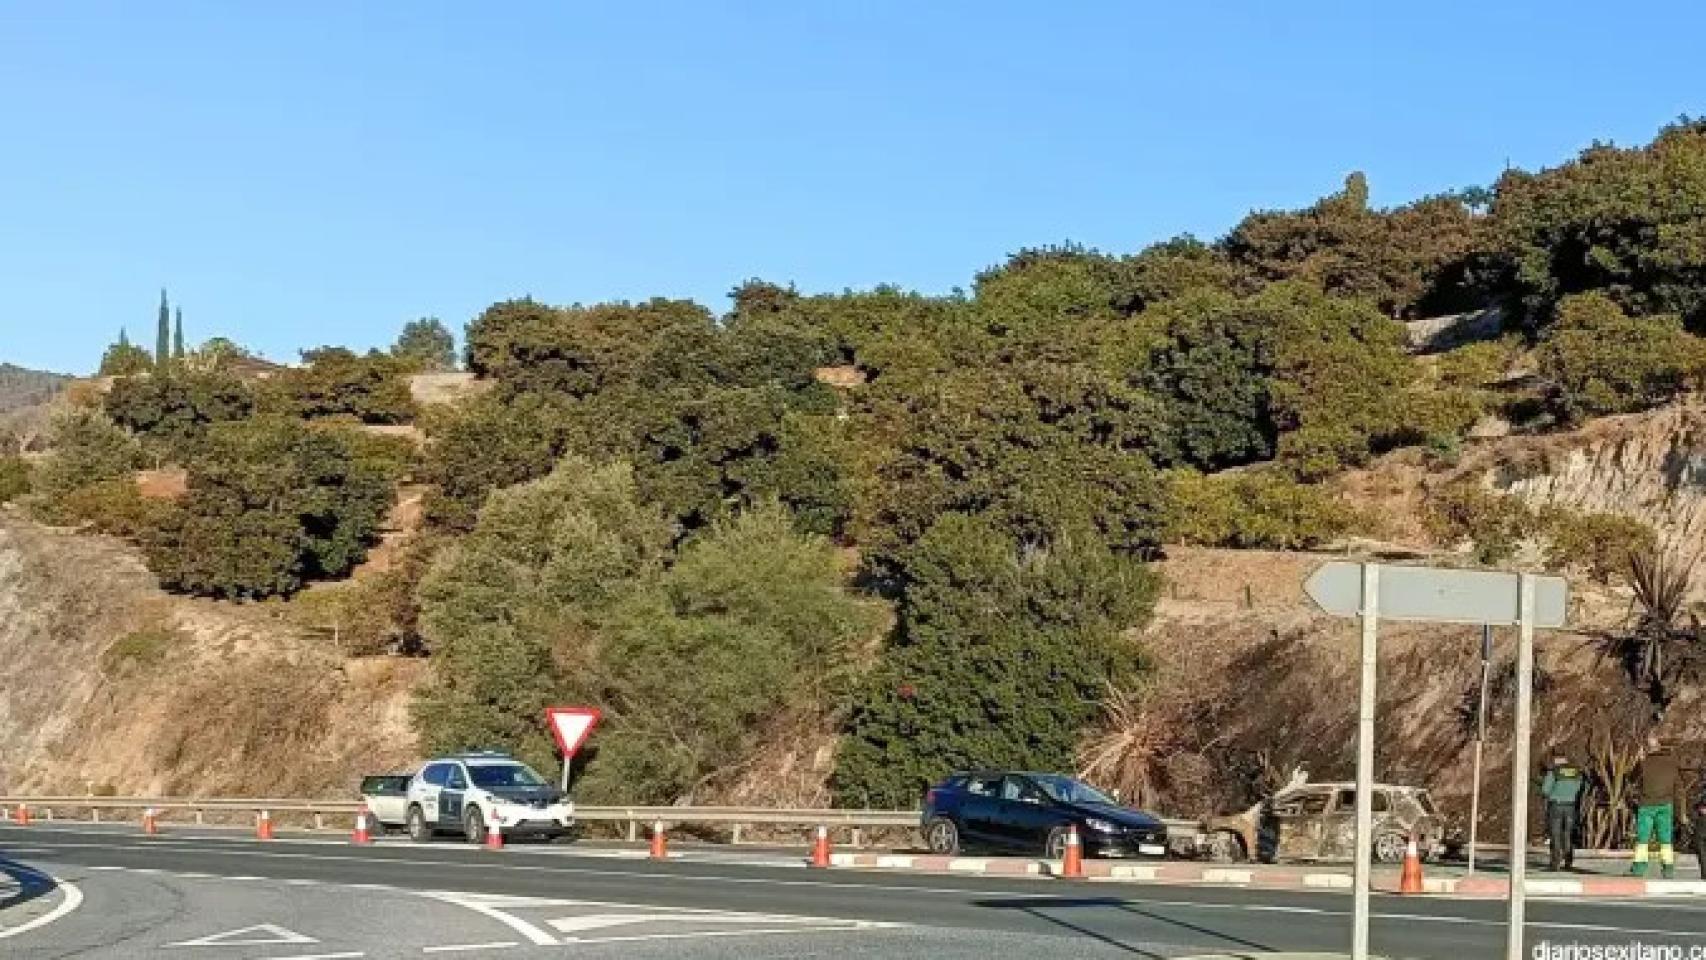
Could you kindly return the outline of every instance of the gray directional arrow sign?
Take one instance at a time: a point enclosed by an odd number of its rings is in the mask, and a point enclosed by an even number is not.
[[[1380,619],[1474,624],[1511,625],[1520,621],[1519,575],[1506,572],[1381,565],[1378,581],[1378,610]],[[1351,617],[1362,612],[1362,563],[1335,560],[1319,566],[1303,585],[1308,596],[1328,614]],[[1566,619],[1567,589],[1564,578],[1532,575],[1535,589],[1533,627],[1560,628]]]

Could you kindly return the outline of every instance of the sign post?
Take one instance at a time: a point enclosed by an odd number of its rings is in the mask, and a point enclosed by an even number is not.
[[[1486,702],[1488,691],[1492,653],[1492,627],[1484,624],[1482,628],[1479,691],[1477,701],[1477,723],[1473,762],[1471,809],[1469,829],[1467,875],[1473,875],[1476,867],[1476,850],[1478,831],[1481,778],[1486,719]]]
[[[570,770],[573,758],[601,717],[599,709],[588,707],[547,707],[546,712],[547,722],[563,756],[561,775],[561,789],[566,795],[569,788]]]
[[[1361,618],[1362,636],[1358,728],[1357,808],[1352,949],[1353,960],[1367,960],[1370,887],[1377,636],[1379,619],[1518,626],[1520,635],[1513,784],[1510,886],[1510,923],[1507,935],[1507,960],[1521,960],[1527,809],[1527,774],[1531,713],[1534,628],[1563,626],[1567,605],[1567,585],[1562,578],[1500,572],[1400,566],[1334,561],[1322,565],[1305,581],[1305,592],[1329,615]]]

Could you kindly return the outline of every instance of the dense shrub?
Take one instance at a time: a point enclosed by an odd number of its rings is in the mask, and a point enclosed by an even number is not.
[[[198,438],[210,424],[244,419],[253,413],[254,398],[248,386],[236,377],[224,373],[183,370],[144,376],[123,377],[116,380],[103,401],[103,409],[118,424],[140,434],[170,443],[180,443]]]
[[[52,426],[52,453],[36,471],[33,483],[35,489],[50,499],[69,493],[83,486],[100,481],[127,478],[142,464],[142,452],[135,438],[99,411],[73,409],[56,416]]]
[[[1191,471],[1179,471],[1170,478],[1168,541],[1172,542],[1217,547],[1288,550],[1312,548],[1341,537],[1355,527],[1358,518],[1350,507],[1318,486],[1305,485],[1273,472],[1248,472],[1226,476],[1206,477]]]
[[[1559,304],[1558,319],[1540,348],[1540,372],[1551,382],[1560,412],[1568,418],[1626,412],[1650,407],[1668,400],[1706,375],[1706,342],[1685,332],[1675,316],[1630,317],[1609,297],[1599,292],[1569,297]]]
[[[363,558],[393,497],[392,482],[385,459],[374,457],[355,435],[345,430],[317,429],[289,419],[261,418],[211,427],[200,455],[189,465],[189,493],[166,514],[147,544],[151,566],[169,588],[222,597],[257,598],[293,592],[310,579],[343,576]]]
[[[405,377],[411,368],[403,360],[375,350],[362,355],[340,347],[324,347],[303,352],[304,367],[283,370],[265,384],[264,396],[271,412],[306,418],[348,416],[368,424],[396,424],[411,421],[416,412]]]
[[[834,785],[838,801],[847,806],[907,807],[917,803],[923,787],[954,769],[983,766],[1028,769],[1069,769],[1080,730],[1096,714],[1096,701],[1110,682],[1130,676],[1139,666],[1138,655],[1120,634],[1146,617],[1156,592],[1156,578],[1141,564],[1109,552],[1095,536],[1057,537],[1050,548],[1021,550],[989,519],[948,513],[909,552],[901,632],[863,684],[854,704],[837,758]]]
[[[1582,513],[1554,508],[1540,511],[1539,519],[1547,541],[1546,564],[1553,569],[1577,569],[1602,582],[1608,582],[1613,575],[1628,575],[1631,557],[1652,554],[1657,548],[1657,535],[1650,525],[1629,517],[1603,513]]]
[[[1483,564],[1496,564],[1509,558],[1524,540],[1538,533],[1539,525],[1534,512],[1518,498],[1495,493],[1472,483],[1457,483],[1433,492],[1427,500],[1423,517],[1425,525],[1437,541],[1448,547],[1467,542],[1472,545],[1476,559]]]
[[[30,493],[32,470],[29,462],[19,455],[0,455],[0,504],[8,503]]]

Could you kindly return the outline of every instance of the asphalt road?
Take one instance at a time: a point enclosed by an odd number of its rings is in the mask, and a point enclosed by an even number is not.
[[[1343,951],[1348,943],[1350,898],[1342,894],[808,870],[789,858],[751,853],[696,853],[663,864],[631,851],[519,846],[497,853],[450,842],[418,846],[395,840],[364,848],[330,840],[258,841],[177,831],[149,839],[128,828],[0,827],[0,855],[12,886],[0,886],[0,958],[201,958],[241,960],[561,956],[630,958],[907,957],[1174,957],[1290,951]],[[1706,947],[1706,902],[1531,902],[1530,944],[1657,944]],[[1502,956],[1503,902],[1375,897],[1374,950],[1386,956],[1466,960]],[[63,881],[57,888],[31,870]]]

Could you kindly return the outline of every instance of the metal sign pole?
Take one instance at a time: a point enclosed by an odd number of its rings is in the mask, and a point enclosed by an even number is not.
[[[1519,644],[1516,681],[1517,693],[1512,781],[1512,803],[1509,869],[1509,915],[1506,960],[1522,960],[1526,859],[1527,852],[1528,772],[1530,748],[1532,687],[1534,660],[1535,581],[1531,574],[1523,573],[1519,585]]]
[[[1469,830],[1467,874],[1473,876],[1476,866],[1476,849],[1478,834],[1479,806],[1486,719],[1486,702],[1489,684],[1491,653],[1491,625],[1483,625],[1482,632],[1480,681],[1477,703],[1477,724],[1473,758],[1472,797]]]
[[[1369,945],[1369,904],[1371,873],[1371,851],[1377,646],[1380,565],[1366,562],[1362,567],[1361,616],[1361,672],[1358,713],[1358,749],[1356,803],[1356,832],[1354,878],[1354,912],[1352,950],[1353,960],[1367,960]]]

